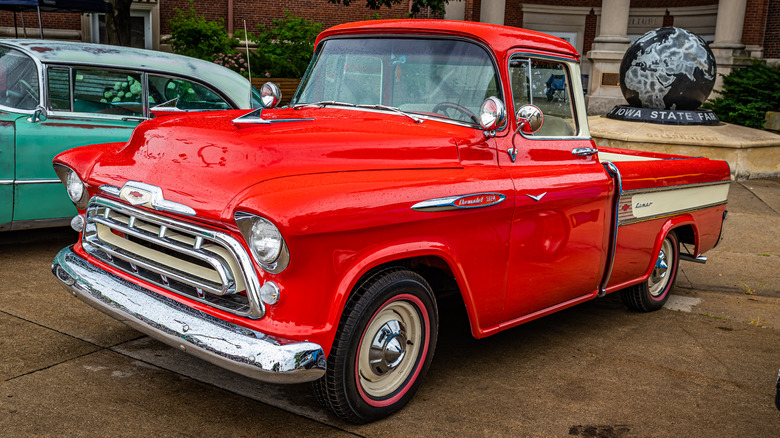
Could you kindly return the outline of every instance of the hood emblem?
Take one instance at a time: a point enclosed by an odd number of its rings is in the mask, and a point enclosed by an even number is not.
[[[538,202],[539,201],[548,193],[546,192],[542,193],[542,194],[535,196],[528,194],[525,195],[528,196],[528,197]]]
[[[134,206],[141,206],[160,211],[166,211],[179,214],[194,216],[196,211],[188,206],[164,199],[162,188],[153,185],[135,181],[129,181],[120,189],[118,197]]]

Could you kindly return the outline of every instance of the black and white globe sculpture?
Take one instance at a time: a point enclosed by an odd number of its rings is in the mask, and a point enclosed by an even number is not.
[[[607,116],[611,118],[670,124],[716,124],[720,122],[711,111],[697,109],[705,102],[713,88],[717,75],[716,62],[712,52],[705,41],[695,34],[679,27],[662,27],[646,33],[629,47],[622,60],[619,73],[621,90],[629,105],[616,106]]]

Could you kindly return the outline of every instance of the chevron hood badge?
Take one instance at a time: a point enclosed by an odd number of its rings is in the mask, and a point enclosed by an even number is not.
[[[525,195],[528,196],[528,197],[538,202],[539,201],[548,193],[546,192],[542,193],[542,194],[535,196],[528,194]]]

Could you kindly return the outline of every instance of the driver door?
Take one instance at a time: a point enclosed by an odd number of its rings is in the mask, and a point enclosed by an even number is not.
[[[571,153],[574,148],[595,147],[583,127],[585,122],[571,98],[573,90],[570,71],[576,71],[576,65],[565,60],[556,61],[515,55],[510,60],[510,76],[514,111],[525,105],[533,104],[541,110],[545,118],[542,127],[536,134],[519,133],[496,139],[499,149],[499,165],[509,173],[515,188],[515,210],[512,221],[508,278],[504,320],[510,325],[540,315],[545,311],[565,307],[593,296],[597,291],[604,271],[609,227],[611,180],[595,155],[578,156]],[[559,98],[549,95],[548,78],[564,75],[564,95]]]

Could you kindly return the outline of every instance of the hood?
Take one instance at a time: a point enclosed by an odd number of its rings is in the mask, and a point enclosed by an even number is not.
[[[176,117],[163,117],[142,123],[135,130],[129,142],[111,153],[104,154],[94,165],[89,180],[94,185],[109,184],[120,187],[129,179],[161,187],[166,199],[192,207],[204,219],[218,220],[231,199],[251,186],[267,180],[297,175],[392,169],[459,167],[458,142],[469,143],[483,134],[480,130],[432,120],[416,123],[405,115],[374,111],[326,108],[263,110],[262,118],[277,123],[259,124],[235,124],[231,121],[247,111],[228,111]]]

